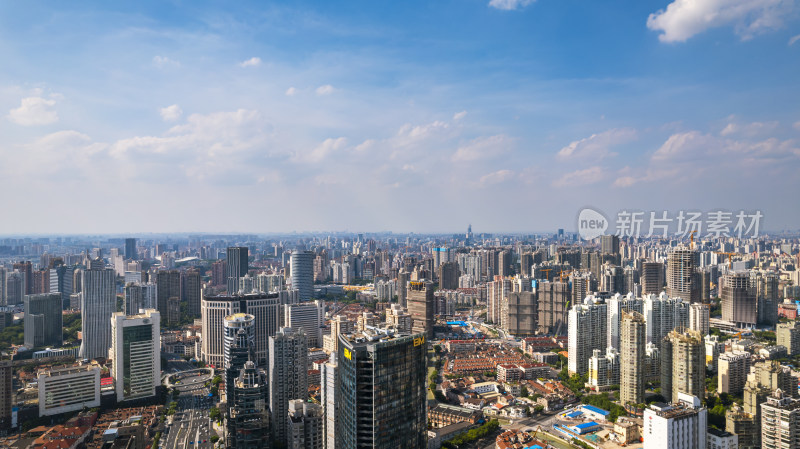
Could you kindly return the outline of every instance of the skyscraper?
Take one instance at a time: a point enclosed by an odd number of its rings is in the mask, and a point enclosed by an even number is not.
[[[284,443],[288,443],[287,421],[289,401],[296,398],[306,402],[308,396],[307,359],[307,341],[306,336],[302,329],[282,328],[275,336],[269,338],[269,405],[270,413],[274,417],[272,429],[274,440]]]
[[[412,328],[414,333],[424,333],[427,338],[433,338],[434,310],[434,303],[433,286],[431,282],[416,282],[410,282],[410,287],[407,295],[408,309],[413,321]]]
[[[409,278],[407,272],[402,268],[398,271],[397,280],[397,287],[398,303],[404,307],[407,307],[407,286]]]
[[[274,335],[279,327],[279,301],[277,293],[243,295],[204,295],[201,300],[202,344],[202,359],[208,364],[218,367],[224,367],[224,317],[238,313],[246,313],[254,316],[255,352],[255,362],[257,366],[266,366],[268,359],[268,338]]]
[[[438,267],[439,287],[443,290],[454,290],[458,288],[458,281],[460,273],[458,263],[456,262],[445,262]]]
[[[728,321],[733,322],[738,327],[744,327],[751,328],[755,326],[757,322],[757,301],[756,290],[752,284],[750,276],[747,272],[725,274],[720,281],[721,291],[721,296],[722,319]]]
[[[130,260],[134,260],[138,259],[137,246],[137,242],[135,238],[125,238],[125,259]]]
[[[10,360],[0,360],[0,430],[4,431],[11,428],[13,396],[14,393],[12,388],[13,376],[13,367]]]
[[[538,306],[535,293],[529,292],[515,292],[509,294],[508,299],[503,304],[501,314],[501,325],[506,332],[517,337],[533,336],[536,332],[538,327]]]
[[[687,327],[689,323],[689,303],[679,298],[672,298],[662,292],[658,295],[651,294],[644,297],[644,313],[647,325],[647,342],[652,343],[661,348],[665,336],[675,328]]]
[[[271,449],[269,433],[269,413],[266,406],[267,386],[266,378],[256,369],[256,365],[251,361],[247,361],[234,382],[233,389],[234,391],[226,426],[226,447],[237,449]]]
[[[664,264],[660,262],[646,262],[642,264],[642,273],[639,277],[642,284],[642,295],[652,294],[657,295],[664,289]]]
[[[620,345],[621,323],[622,317],[624,312],[634,312],[643,313],[644,309],[644,302],[640,299],[631,294],[623,296],[618,293],[606,300],[608,317],[607,316],[608,339],[608,346],[620,350]]]
[[[308,347],[313,348],[317,348],[322,347],[322,337],[321,326],[324,322],[324,308],[323,301],[315,301],[298,304],[290,304],[284,305],[284,321],[283,326],[295,329],[303,328],[308,340]]]
[[[538,313],[538,333],[552,335],[560,332],[562,336],[567,328],[567,318],[569,309],[569,305],[572,298],[569,282],[556,282],[538,281],[533,291],[537,295]],[[580,303],[585,298],[579,298],[578,302],[573,302],[572,304]]]
[[[607,345],[607,305],[592,296],[586,298],[583,304],[574,305],[569,312],[568,353],[568,369],[571,374],[584,375],[588,370],[588,362],[596,348],[605,353]]]
[[[111,315],[116,312],[116,276],[113,269],[89,269],[82,272],[81,312],[82,334],[82,340],[80,350],[80,357],[86,359],[92,359],[100,357],[107,357],[109,348],[111,344]]]
[[[162,270],[157,272],[156,276],[157,308],[162,317],[169,323],[169,298],[176,297],[181,298],[181,275],[179,270]]]
[[[155,388],[161,384],[160,321],[160,314],[154,309],[147,309],[141,314],[127,316],[122,312],[115,312],[111,318],[112,339],[110,350],[110,357],[113,361],[112,371],[118,402],[155,396]]]
[[[24,345],[29,348],[39,348],[48,346],[57,347],[63,344],[62,331],[62,299],[60,293],[46,293],[44,294],[26,295],[25,300],[24,331]]]
[[[700,397],[705,395],[705,347],[702,335],[698,332],[691,330],[674,330],[667,335],[662,344],[661,351],[662,364],[661,369],[661,385],[662,395],[669,401],[677,401],[679,393]]]
[[[699,254],[697,251],[683,247],[677,247],[668,254],[667,265],[667,284],[666,293],[672,298],[681,298],[685,301],[693,303],[700,302],[701,292],[697,270],[699,266]]]
[[[300,301],[308,301],[312,299],[314,291],[313,288],[313,261],[316,255],[311,251],[298,251],[292,252],[290,260],[291,272],[291,288],[298,290]]]
[[[182,289],[183,296],[183,300],[186,304],[189,315],[193,318],[199,318],[201,315],[201,281],[200,274],[197,270],[191,269],[183,272],[183,285]]]
[[[644,412],[644,429],[643,433],[644,449],[707,449],[707,437],[706,433],[708,412],[703,406],[699,398],[691,395],[682,394],[675,401],[673,405],[658,403],[651,404]]]
[[[321,378],[320,401],[322,405],[324,418],[323,425],[323,447],[326,449],[336,449],[336,429],[338,425],[338,404],[336,402],[336,394],[338,387],[338,366],[337,359],[339,338],[337,333],[336,337],[337,343],[337,347],[336,351],[332,352],[328,361],[322,365],[321,373]]]
[[[710,326],[710,310],[708,304],[694,303],[689,306],[689,328],[698,332],[705,336],[709,334]]]
[[[336,434],[336,447],[360,449],[386,449],[390,448],[423,449],[427,447],[426,382],[426,353],[425,334],[419,333],[408,336],[389,335],[378,331],[366,330],[362,333],[341,335],[338,355],[339,387],[336,391],[336,403],[338,408]]]
[[[239,376],[240,372],[244,367],[246,362],[254,359],[255,336],[254,329],[255,316],[243,313],[237,313],[224,317],[224,363],[226,387],[226,396],[228,404],[233,405],[234,401],[233,390],[235,383],[235,379]]]
[[[601,238],[601,255],[608,255],[619,254],[619,248],[620,244],[619,240],[619,236],[615,235],[602,235]]]
[[[239,287],[239,278],[243,277],[249,270],[249,251],[247,247],[227,247],[227,264],[226,268],[227,288],[227,294],[232,295],[238,293]]]
[[[643,315],[637,312],[623,312],[621,323],[620,348],[620,401],[623,405],[630,404],[644,404],[645,382],[644,370],[645,364],[645,350],[646,344],[645,321]]]

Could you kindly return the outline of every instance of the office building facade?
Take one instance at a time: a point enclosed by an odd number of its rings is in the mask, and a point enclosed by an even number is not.
[[[313,282],[313,261],[316,255],[311,251],[293,251],[290,258],[291,274],[291,288],[298,290],[300,301],[310,301],[314,295]]]
[[[80,357],[84,359],[92,359],[102,357],[107,357],[111,342],[111,315],[116,312],[116,276],[114,270],[108,269],[89,269],[82,271],[81,311],[82,333],[82,339],[80,351]]]
[[[24,327],[24,343],[27,348],[56,347],[61,346],[63,342],[62,333],[63,324],[62,315],[62,299],[60,293],[45,293],[41,294],[27,295],[24,302],[25,306]]]
[[[159,312],[154,309],[146,309],[140,314],[127,316],[122,312],[115,312],[111,318],[112,338],[110,356],[113,362],[112,369],[112,376],[115,382],[115,388],[118,402],[156,396],[155,388],[161,385],[160,318]]]
[[[289,410],[289,401],[293,399],[299,399],[305,402],[308,396],[308,349],[306,336],[302,329],[294,329],[284,327],[273,336],[269,338],[269,409],[273,419],[272,433],[275,440],[287,444],[288,440],[287,418]]]

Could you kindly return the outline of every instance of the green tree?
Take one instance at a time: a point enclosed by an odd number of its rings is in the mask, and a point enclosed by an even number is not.
[[[219,409],[216,407],[212,407],[209,411],[209,418],[216,421],[220,418],[221,415]]]

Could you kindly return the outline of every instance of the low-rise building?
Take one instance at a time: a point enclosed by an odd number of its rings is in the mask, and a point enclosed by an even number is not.
[[[47,416],[80,410],[84,408],[100,407],[100,366],[96,364],[87,365],[71,366],[41,370],[38,373],[39,416]]]
[[[440,403],[428,410],[428,420],[433,427],[438,428],[461,422],[467,422],[471,424],[476,424],[483,416],[482,411]]]
[[[707,431],[707,449],[738,449],[738,442],[737,435],[729,432],[720,430],[713,428],[709,428]]]

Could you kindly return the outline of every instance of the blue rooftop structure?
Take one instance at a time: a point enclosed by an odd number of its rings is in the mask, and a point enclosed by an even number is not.
[[[464,327],[467,324],[463,321],[449,321],[448,320],[447,325],[456,325]]]
[[[581,408],[604,416],[609,416],[610,412],[591,405],[582,405]]]
[[[574,411],[566,415],[567,418],[577,418],[584,414],[583,413],[583,412],[578,411]]]
[[[597,422],[592,421],[590,422],[584,423],[569,427],[569,429],[580,435],[581,435],[599,430],[602,428]]]

